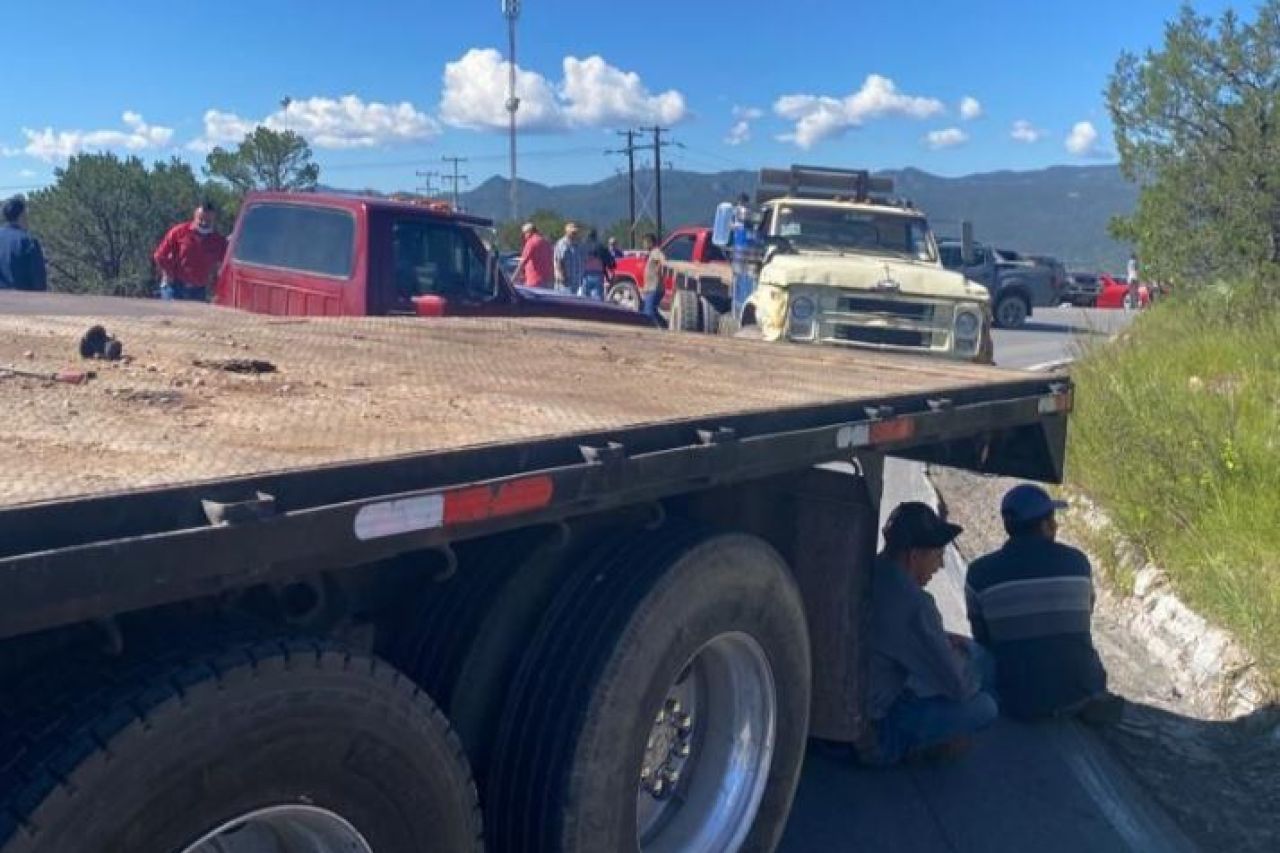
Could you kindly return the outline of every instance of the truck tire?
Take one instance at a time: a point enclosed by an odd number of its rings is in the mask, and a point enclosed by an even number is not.
[[[479,803],[459,744],[435,705],[396,670],[377,659],[324,642],[292,640],[224,644],[204,651],[65,666],[4,698],[6,716],[0,729],[0,850],[4,853],[211,853],[224,850],[481,851]]]
[[[703,321],[703,331],[708,334],[718,334],[721,322],[725,315],[716,306],[712,300],[705,296],[700,298],[700,304],[701,314]]]
[[[999,328],[1014,329],[1021,327],[1025,322],[1030,313],[1030,306],[1025,296],[1018,294],[1011,294],[1000,297],[996,304],[994,315],[995,323]]]
[[[581,565],[559,594],[533,641],[515,679],[494,752],[486,804],[492,850],[579,853],[634,850],[769,851],[775,847],[784,828],[798,778],[808,728],[810,666],[807,628],[799,592],[783,560],[762,540],[742,535],[718,535],[672,524],[655,533],[638,536]]]
[[[624,277],[616,278],[606,291],[606,300],[630,308],[636,311],[640,311],[642,306],[642,299],[639,289],[633,280]]]
[[[701,331],[701,326],[699,313],[699,296],[694,292],[689,290],[675,289],[672,294],[669,323],[669,327],[672,331],[690,333]]]

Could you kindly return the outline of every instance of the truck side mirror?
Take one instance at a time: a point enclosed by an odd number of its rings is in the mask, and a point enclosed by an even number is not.
[[[965,267],[973,266],[976,262],[976,256],[973,235],[973,224],[969,221],[961,221],[961,254],[962,262]]]

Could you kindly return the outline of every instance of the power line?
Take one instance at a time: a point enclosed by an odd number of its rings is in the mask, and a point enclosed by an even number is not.
[[[442,180],[450,183],[454,209],[460,209],[459,194],[460,183],[468,183],[468,175],[459,175],[459,167],[460,163],[467,162],[467,158],[452,156],[442,156],[442,161],[452,164],[452,175],[446,174],[442,176]]]
[[[626,138],[627,143],[625,148],[608,151],[605,154],[626,154],[628,167],[629,208],[628,206],[629,222],[629,248],[636,249],[636,196],[635,173],[635,138],[636,132],[631,129],[623,131],[616,131],[617,134]]]
[[[416,190],[427,196],[434,196],[436,191],[432,183],[433,179],[439,176],[439,172],[431,171],[416,170],[415,175],[422,180]]]

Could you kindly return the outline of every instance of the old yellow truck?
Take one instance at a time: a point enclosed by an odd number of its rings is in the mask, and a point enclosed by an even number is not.
[[[916,353],[989,364],[991,357],[991,312],[987,289],[942,266],[937,244],[924,213],[907,202],[890,198],[892,183],[863,171],[796,166],[786,169],[762,169],[756,199],[758,207],[747,216],[751,248],[730,247],[735,258],[730,281],[725,282],[721,271],[670,264],[676,288],[672,300],[672,328],[730,331],[755,329],[764,340],[820,343]],[[728,319],[736,287],[742,308],[735,319]]]

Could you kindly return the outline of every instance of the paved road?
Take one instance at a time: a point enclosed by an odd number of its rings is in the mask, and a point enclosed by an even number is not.
[[[1082,345],[1087,346],[1090,341],[1100,340],[1116,333],[1127,325],[1132,316],[1123,311],[1073,308],[1065,307],[1050,309],[1038,309],[1023,328],[1016,330],[995,330],[994,337],[996,362],[1002,366],[1026,369],[1058,362],[1075,357]]]

